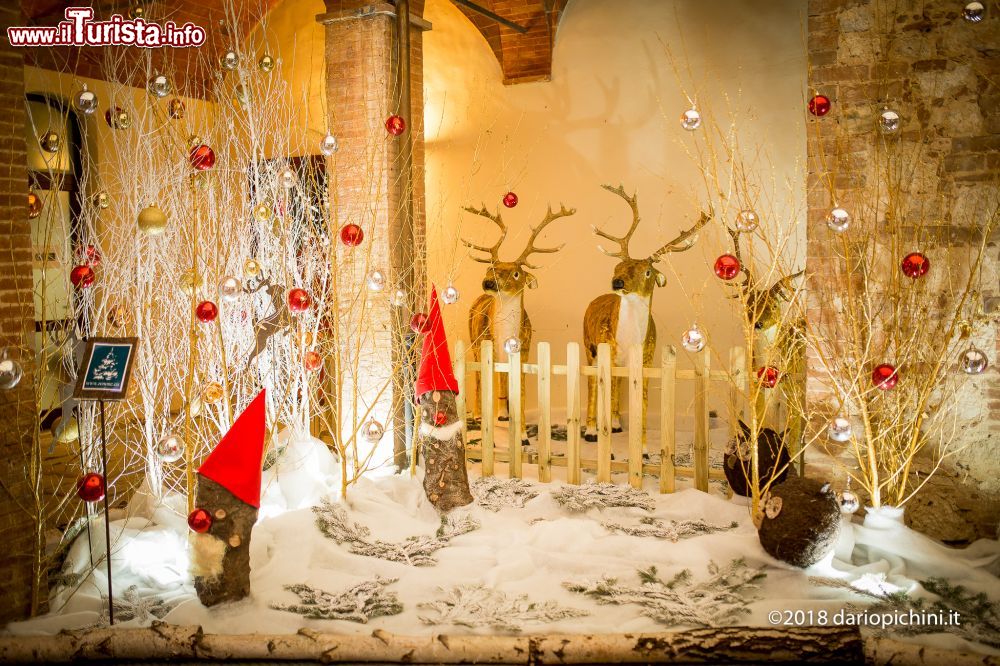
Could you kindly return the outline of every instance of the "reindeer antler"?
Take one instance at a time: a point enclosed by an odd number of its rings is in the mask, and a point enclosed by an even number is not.
[[[726,229],[733,241],[734,249],[734,254],[740,265],[740,271],[745,275],[743,285],[754,289],[752,278],[750,271],[742,257],[740,248],[739,239],[741,231],[725,226]]]
[[[768,290],[769,295],[773,297],[779,297],[786,301],[790,300],[785,292],[790,286],[791,281],[803,275],[805,271],[803,269],[780,279],[771,286]]]
[[[532,233],[524,250],[518,258],[514,262],[526,268],[535,269],[540,267],[528,263],[527,258],[534,253],[555,253],[564,247],[564,244],[550,248],[539,248],[534,246],[534,242],[543,229],[549,224],[557,219],[575,214],[576,209],[567,209],[560,203],[560,210],[554,214],[550,205],[545,216],[540,224],[532,229]]]
[[[621,237],[615,237],[603,231],[594,225],[592,229],[597,236],[616,242],[619,246],[618,252],[609,252],[599,245],[598,248],[606,255],[622,259],[629,259],[628,244],[640,221],[637,203],[637,195],[635,192],[630,198],[624,191],[623,185],[620,185],[616,188],[604,183],[602,187],[608,191],[619,196],[627,202],[632,210],[633,218],[631,225],[625,235]]]
[[[488,211],[483,203],[482,208],[478,209],[468,206],[463,207],[464,210],[470,213],[484,217],[490,220],[499,227],[500,231],[499,237],[493,246],[489,247],[478,245],[461,238],[462,243],[471,249],[488,254],[488,259],[480,257],[472,256],[472,260],[482,263],[492,264],[499,260],[498,255],[499,249],[506,237],[507,233],[507,229],[499,213],[493,214]]]
[[[712,218],[714,211],[710,208],[708,213],[702,212],[698,221],[690,228],[684,231],[675,238],[667,243],[652,254],[650,258],[654,261],[658,261],[663,254],[669,253],[686,251],[692,248],[694,243],[694,238],[699,230],[705,226]]]

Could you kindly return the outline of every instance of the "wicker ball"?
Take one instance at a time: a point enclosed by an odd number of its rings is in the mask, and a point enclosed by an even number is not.
[[[762,515],[758,535],[761,544],[766,552],[777,559],[797,567],[805,568],[821,560],[835,548],[841,523],[841,514],[836,495],[828,483],[805,477],[791,477],[783,483],[772,487],[762,500]]]
[[[728,444],[724,454],[723,465],[724,473],[731,489],[735,494],[745,497],[750,497],[751,460],[749,444],[750,432],[746,423],[740,422],[740,432]],[[783,468],[782,472],[775,478],[774,483],[780,483],[785,480],[791,468],[789,464],[790,458],[787,447],[782,444],[782,436],[770,428],[761,428],[758,433],[758,462],[759,478],[764,482],[769,481],[775,469]]]

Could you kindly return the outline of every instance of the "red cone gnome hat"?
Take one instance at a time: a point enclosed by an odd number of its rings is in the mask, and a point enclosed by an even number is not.
[[[458,394],[458,383],[453,373],[452,365],[437,295],[436,288],[432,286],[430,301],[430,309],[427,322],[427,332],[423,341],[421,363],[415,387],[415,395],[418,397],[429,391],[450,391]]]
[[[202,476],[216,482],[228,490],[237,498],[255,508],[259,509],[265,432],[265,391],[262,390],[235,422],[197,471]]]

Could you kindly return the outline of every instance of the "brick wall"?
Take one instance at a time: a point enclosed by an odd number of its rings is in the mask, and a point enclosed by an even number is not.
[[[810,164],[808,261],[811,272],[822,272],[823,264],[832,255],[831,240],[823,221],[832,201],[821,183],[823,175],[818,166],[821,152],[839,151],[842,170],[833,184],[841,201],[850,200],[852,189],[865,186],[865,171],[872,166],[872,117],[883,102],[900,110],[904,123],[898,140],[907,148],[924,141],[924,153],[909,181],[914,203],[924,204],[923,217],[931,220],[937,244],[946,243],[953,248],[950,256],[960,258],[978,247],[982,227],[960,212],[962,207],[996,186],[1000,179],[1000,23],[996,5],[988,3],[987,16],[976,24],[962,18],[963,2],[856,0],[809,0],[808,23],[809,89],[829,96],[835,105],[831,116],[810,122],[838,124],[840,137],[809,135],[808,151]],[[940,497],[932,487],[910,506],[911,514],[918,515],[922,506],[936,517],[919,526],[940,537],[957,541],[996,534],[996,514],[990,498],[1000,498],[1000,357],[1000,340],[995,323],[980,325],[975,342],[989,354],[992,366],[988,373],[963,387],[964,412],[970,415],[959,434],[968,448],[957,457],[951,474],[940,477]],[[994,233],[988,252],[982,298],[987,313],[998,313],[997,268],[999,233]],[[811,381],[812,398],[819,399],[818,382]],[[984,509],[995,512],[993,516],[982,516]]]
[[[37,421],[32,374],[31,337],[34,323],[30,226],[26,214],[27,172],[26,162],[23,57],[21,52],[9,46],[5,38],[7,26],[21,23],[20,13],[16,4],[0,6],[0,32],[5,36],[0,42],[0,108],[5,109],[0,124],[0,346],[10,347],[13,356],[20,358],[25,372],[20,384],[12,390],[0,392],[0,543],[0,623],[27,615],[31,608],[32,557],[35,549],[33,520],[28,510],[30,494],[27,467]]]

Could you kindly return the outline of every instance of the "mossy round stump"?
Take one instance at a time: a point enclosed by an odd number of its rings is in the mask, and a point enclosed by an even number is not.
[[[724,474],[731,489],[737,495],[748,498],[751,494],[750,483],[752,476],[749,428],[741,421],[740,431],[728,444],[724,453],[723,464]],[[761,428],[758,433],[757,443],[758,453],[758,470],[762,485],[770,480],[776,469],[782,470],[773,483],[781,483],[786,479],[791,469],[789,453],[778,433],[770,428]]]
[[[763,513],[758,531],[760,543],[766,552],[777,559],[797,567],[805,568],[821,560],[835,548],[841,523],[841,512],[834,492],[830,489],[830,485],[814,479],[792,476],[779,485],[773,486],[763,499],[761,508]]]

